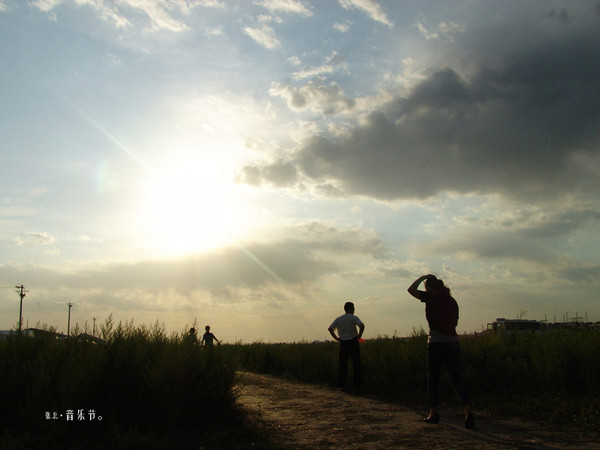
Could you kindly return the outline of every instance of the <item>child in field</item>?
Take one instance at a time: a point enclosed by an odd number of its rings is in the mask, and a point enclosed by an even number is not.
[[[202,343],[204,346],[211,347],[213,346],[213,341],[216,341],[220,346],[220,343],[213,333],[210,332],[210,326],[207,325],[205,328],[205,332],[202,338]]]
[[[335,340],[340,342],[339,353],[338,378],[338,385],[341,389],[345,388],[347,372],[348,360],[352,360],[354,375],[354,383],[355,387],[359,388],[361,383],[361,362],[359,342],[366,326],[363,323],[358,317],[354,315],[354,305],[351,301],[344,304],[345,314],[336,318],[329,327],[328,331]],[[339,336],[333,331],[337,329]]]
[[[195,328],[193,326],[189,331],[187,336],[186,337],[186,341],[190,343],[191,344],[197,344],[198,342],[197,336],[197,332]]]

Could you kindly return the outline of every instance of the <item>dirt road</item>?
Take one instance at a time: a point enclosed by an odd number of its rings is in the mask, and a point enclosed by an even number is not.
[[[325,387],[294,382],[281,378],[244,372],[239,374],[239,381],[237,385],[238,403],[252,421],[262,427],[274,443],[284,448],[300,449],[305,448],[373,449],[386,448],[438,448],[449,449],[468,448],[487,449],[510,448],[560,449],[571,448],[600,448],[600,441],[588,437],[582,438],[567,429],[555,429],[531,422],[508,418],[495,418],[478,415],[475,430],[465,430],[461,411],[444,411],[440,425],[425,424],[422,419],[427,407],[419,411],[367,397],[349,394]]]

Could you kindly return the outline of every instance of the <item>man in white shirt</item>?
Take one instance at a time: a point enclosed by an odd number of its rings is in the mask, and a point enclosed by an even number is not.
[[[354,384],[356,388],[360,387],[361,381],[361,363],[359,343],[365,328],[364,324],[358,317],[354,315],[355,308],[353,302],[347,302],[344,306],[345,314],[336,318],[329,327],[328,331],[335,340],[340,342],[338,374],[338,386],[345,389],[348,361],[350,358],[352,360],[354,375]],[[334,334],[337,328],[338,335]]]

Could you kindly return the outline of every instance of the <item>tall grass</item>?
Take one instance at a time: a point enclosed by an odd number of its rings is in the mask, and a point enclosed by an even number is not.
[[[70,448],[78,448],[82,442],[97,448],[125,448],[129,447],[166,448],[176,443],[178,448],[185,448],[194,437],[194,447],[202,446],[203,441],[212,439],[215,429],[227,429],[232,421],[239,428],[232,389],[236,369],[217,351],[209,351],[185,341],[184,333],[167,336],[164,328],[157,323],[150,327],[134,326],[133,322],[119,323],[115,328],[110,317],[102,327],[104,343],[98,344],[73,338],[61,340],[51,337],[12,336],[0,341],[0,432],[0,447],[8,445]],[[73,420],[66,420],[69,409],[74,413]],[[79,409],[83,411],[82,421],[78,417]],[[96,417],[90,416],[91,409]]]
[[[598,429],[600,423],[600,330],[594,329],[554,330],[539,334],[462,336],[463,364],[462,374],[471,392],[475,407],[492,413],[528,416],[566,424],[578,424],[587,429]],[[386,338],[370,339],[361,345],[363,368],[363,391],[397,401],[419,403],[426,407],[426,334],[421,330],[414,330],[412,337],[402,339]],[[336,381],[338,345],[332,343],[269,344],[230,345],[227,350],[240,366],[248,370],[287,376],[309,382],[332,384]],[[441,399],[449,405],[460,406],[447,377],[442,376],[440,380]],[[349,383],[353,371],[349,366]]]
[[[286,376],[299,380],[316,383],[333,382],[337,374],[334,368],[334,361],[337,361],[337,346],[333,343],[310,343],[303,342],[299,343],[268,344],[262,343],[227,345],[223,346],[224,351],[235,364],[243,369],[254,372]]]
[[[232,344],[207,350],[186,341],[184,332],[168,335],[162,325],[134,326],[133,321],[114,325],[110,317],[101,327],[102,344],[68,338],[13,336],[0,340],[0,447],[51,448],[154,448],[232,447],[257,441],[253,431],[243,426],[235,406],[234,384],[236,368],[285,376],[313,383],[335,384],[337,374],[338,344],[333,342],[284,344]],[[495,413],[532,416],[596,431],[600,424],[600,330],[554,330],[540,334],[461,336],[463,355],[463,376],[472,394],[475,408]],[[411,336],[403,339],[385,338],[371,339],[361,345],[363,365],[363,389],[365,393],[426,408],[426,334],[416,329]],[[447,378],[442,376],[440,388],[444,406],[460,406]],[[74,420],[66,421],[67,410],[73,410]],[[77,420],[79,409],[84,413],[84,420]],[[95,420],[89,417],[90,410],[94,410]],[[353,373],[349,367],[349,383]]]
[[[463,339],[464,375],[472,390],[475,398],[479,397],[486,406],[507,413],[514,413],[543,418],[564,423],[576,423],[586,428],[598,430],[600,425],[600,334],[599,329],[581,329],[577,330],[553,330],[538,334],[531,334],[496,336],[492,335]]]

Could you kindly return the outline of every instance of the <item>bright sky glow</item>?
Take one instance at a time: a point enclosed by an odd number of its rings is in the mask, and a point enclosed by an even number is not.
[[[408,333],[425,324],[423,308],[405,290],[418,275],[432,272],[447,280],[461,307],[460,331],[477,331],[498,316],[561,320],[567,315],[600,322],[600,239],[600,7],[596,0],[520,2],[399,2],[392,0],[283,1],[167,0],[0,0],[0,253],[0,330],[17,324],[19,298],[13,286],[23,284],[29,291],[24,304],[24,324],[46,323],[66,332],[67,303],[73,303],[72,322],[91,325],[112,313],[116,320],[164,323],[171,331],[182,331],[196,319],[201,327],[208,323],[221,341],[280,341],[328,339],[327,327],[347,300],[353,300],[368,337]]]
[[[231,177],[200,161],[193,165],[189,159],[179,161],[174,164],[170,162],[159,170],[160,175],[148,177],[147,184],[142,190],[144,198],[140,212],[140,230],[149,247],[155,249],[160,256],[179,256],[204,251],[229,244],[240,238],[251,224],[249,212],[239,193],[242,189],[234,184]]]

